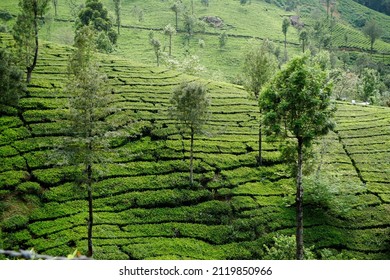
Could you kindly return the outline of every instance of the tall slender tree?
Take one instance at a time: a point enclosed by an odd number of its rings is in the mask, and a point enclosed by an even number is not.
[[[371,54],[372,54],[374,49],[374,45],[376,41],[382,34],[382,30],[377,23],[373,20],[371,20],[365,25],[363,29],[363,33],[369,38],[370,42],[370,46]]]
[[[47,11],[49,0],[20,0],[19,3],[20,12],[17,17],[16,22],[13,28],[13,35],[22,60],[23,60],[22,64],[26,69],[27,75],[26,80],[27,84],[31,82],[32,73],[36,66],[38,58],[39,48],[39,30],[40,20]]]
[[[153,48],[153,49],[155,53],[157,66],[161,65],[160,64],[161,47],[161,43],[159,39],[154,37],[154,33],[152,30],[149,34],[149,42]]]
[[[287,35],[288,29],[290,25],[290,23],[289,19],[285,18],[284,19],[282,25],[282,31],[284,35],[284,43],[285,53],[287,53],[287,46],[286,48],[287,40]]]
[[[69,129],[70,139],[65,143],[66,151],[66,155],[70,163],[80,170],[78,174],[77,181],[80,187],[86,189],[88,204],[88,216],[87,237],[88,243],[87,256],[91,257],[93,254],[93,227],[94,223],[93,196],[93,186],[96,179],[96,163],[102,160],[101,155],[102,151],[105,147],[105,143],[107,130],[107,122],[101,122],[111,111],[110,106],[110,96],[105,85],[105,76],[100,73],[98,67],[93,58],[94,42],[94,32],[90,26],[80,27],[75,38],[75,49],[71,57],[69,65],[69,77],[66,91],[70,95],[69,104]]]
[[[193,167],[193,155],[194,137],[196,133],[201,133],[204,125],[207,121],[209,116],[209,111],[210,99],[207,93],[207,88],[202,84],[198,82],[184,82],[173,90],[173,94],[170,100],[171,105],[169,113],[171,117],[177,121],[180,129],[187,129],[190,133],[190,183],[194,184]]]
[[[308,40],[308,32],[306,30],[302,30],[299,35],[299,41],[301,41],[302,46],[302,50],[303,54],[305,52],[305,48]]]
[[[58,0],[52,0],[53,5],[55,12],[55,17],[59,16],[58,15]]]
[[[303,225],[303,198],[302,169],[304,162],[304,154],[305,148],[310,147],[314,139],[319,136],[327,134],[329,130],[333,128],[333,122],[331,121],[334,111],[330,103],[331,88],[327,81],[327,73],[321,69],[318,65],[310,65],[307,56],[298,57],[289,62],[286,68],[278,73],[266,87],[264,87],[261,93],[260,104],[264,114],[263,121],[266,133],[284,139],[292,138],[296,140],[296,197],[295,201],[296,205],[296,258],[300,260],[304,258]]]
[[[245,78],[244,85],[247,91],[252,93],[259,102],[259,94],[261,90],[264,85],[272,76],[277,66],[276,59],[274,55],[270,53],[269,48],[269,41],[264,41],[261,45],[256,41],[251,41],[249,48],[244,57],[244,66],[243,71]],[[258,143],[259,147],[258,162],[259,165],[262,165],[262,119],[261,114],[262,116],[261,108],[259,108],[259,132]]]
[[[173,35],[177,34],[176,33],[176,29],[170,24],[169,24],[165,26],[163,32],[165,35],[169,37],[169,56],[173,55],[172,54],[172,39]]]
[[[179,0],[180,1],[176,1],[171,7],[171,9],[175,14],[175,27],[178,32],[178,18],[179,14],[184,8],[183,3]]]
[[[117,33],[120,34],[121,20],[121,0],[112,0],[114,1],[114,5],[116,18],[117,29]]]

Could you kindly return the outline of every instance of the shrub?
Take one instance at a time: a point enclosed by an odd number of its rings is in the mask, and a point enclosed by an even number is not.
[[[292,260],[296,259],[296,247],[295,236],[278,235],[273,237],[274,244],[270,247],[264,245],[266,253],[263,259],[272,260]],[[314,255],[312,252],[313,247],[309,248],[305,248],[304,251],[305,259],[314,259]]]
[[[0,10],[0,19],[4,21],[8,21],[12,19],[13,19],[13,17],[11,13],[9,11],[5,10]]]
[[[13,187],[26,180],[29,176],[28,172],[24,171],[5,171],[7,172],[0,173],[0,188],[8,188]]]
[[[17,214],[17,215],[12,216],[9,218],[3,221],[2,226],[2,228],[6,231],[14,231],[18,229],[23,228],[27,224],[29,220],[27,216]]]

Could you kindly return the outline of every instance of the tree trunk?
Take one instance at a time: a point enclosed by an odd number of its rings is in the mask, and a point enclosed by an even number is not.
[[[296,256],[297,260],[304,260],[303,233],[303,195],[302,176],[303,154],[303,139],[298,137],[298,166],[297,175],[296,204]]]
[[[258,165],[261,166],[263,162],[262,157],[262,111],[260,108],[259,115],[259,136],[258,140],[259,148],[258,161]]]
[[[169,34],[169,56],[171,56],[172,52],[172,34]]]
[[[176,21],[176,31],[178,31],[178,13],[179,12],[175,11]]]
[[[57,10],[58,7],[57,6],[58,4],[56,0],[54,1],[53,2],[55,13],[55,17],[59,16],[58,15],[58,8]]]
[[[88,194],[88,206],[89,210],[88,227],[88,251],[87,255],[88,257],[92,257],[93,253],[92,234],[93,220],[93,205],[92,186],[92,168],[90,164],[88,164],[87,169],[87,174],[88,178],[87,182]]]
[[[32,73],[37,63],[38,53],[39,46],[38,29],[38,9],[37,2],[35,1],[33,2],[34,22],[34,30],[35,42],[35,46],[33,62],[32,64],[26,67],[27,71],[27,75],[26,82],[28,85],[31,81],[31,79]]]
[[[285,38],[284,43],[285,53],[287,51],[286,44],[287,43],[286,40],[286,32],[284,35]]]
[[[194,130],[195,129],[191,128],[191,133],[190,150],[190,180],[191,186],[194,182],[193,177],[193,151],[194,135]]]

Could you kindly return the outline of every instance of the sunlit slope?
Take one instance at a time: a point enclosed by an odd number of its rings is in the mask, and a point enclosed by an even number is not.
[[[189,137],[181,136],[167,113],[172,88],[184,80],[196,79],[173,71],[136,64],[116,57],[100,57],[102,70],[106,73],[117,110],[105,120],[111,124],[113,131],[127,132],[127,136],[116,139],[112,144],[112,151],[104,154],[108,162],[96,165],[97,174],[94,192],[95,221],[94,232],[95,259],[243,259],[262,258],[265,244],[277,233],[294,234],[295,209],[292,204],[295,180],[290,176],[275,143],[264,143],[265,167],[256,167],[258,124],[258,106],[243,89],[232,85],[205,81],[212,97],[212,117],[204,135],[197,135],[195,143],[195,186],[189,185]],[[88,211],[85,191],[77,186],[72,177],[73,167],[56,162],[53,156],[65,139],[67,95],[63,90],[67,78],[66,71],[69,49],[51,44],[43,44],[41,56],[27,95],[21,99],[19,113],[11,110],[0,118],[0,193],[2,197],[2,232],[3,246],[8,249],[32,248],[41,253],[65,255],[77,249],[85,253],[87,231],[86,222]],[[315,245],[315,251],[325,248],[342,250],[347,258],[389,259],[390,213],[389,157],[390,109],[353,106],[339,103],[337,115],[337,130],[317,142],[315,168],[321,175],[346,187],[335,194],[343,209],[332,209],[323,204],[308,203],[305,209],[305,236],[308,246]]]
[[[282,58],[284,53],[284,36],[282,32],[282,27],[283,18],[299,14],[309,29],[313,27],[316,20],[327,18],[325,6],[318,1],[302,1],[297,11],[287,11],[278,5],[276,0],[271,4],[261,0],[255,0],[249,5],[240,5],[240,1],[213,0],[208,7],[201,5],[200,1],[194,1],[194,13],[198,19],[207,16],[219,16],[224,22],[222,29],[207,25],[204,33],[199,31],[199,27],[187,45],[185,34],[182,13],[179,14],[178,33],[173,38],[173,57],[180,62],[189,54],[198,56],[201,64],[206,68],[206,72],[199,74],[201,75],[235,83],[241,83],[242,59],[250,38],[271,39]],[[142,0],[122,1],[121,17],[122,27],[114,53],[128,59],[148,64],[155,64],[156,60],[153,48],[149,42],[149,31],[154,30],[156,38],[160,40],[163,51],[167,52],[169,39],[161,33],[163,29],[168,23],[175,25],[175,13],[170,9],[174,1]],[[383,30],[383,37],[385,41],[379,39],[375,41],[373,59],[377,62],[382,62],[387,65],[390,63],[390,46],[389,42],[390,17],[371,10],[350,0],[346,0],[339,3],[335,16],[336,20],[331,31],[333,39],[332,46],[336,49],[346,49],[350,51],[369,51],[370,43],[359,28],[355,28],[352,24],[356,19],[361,17],[367,20],[371,18],[375,19]],[[74,17],[80,8],[75,9],[73,15],[68,1],[58,1],[58,15],[56,19],[52,5],[46,15],[45,22],[40,31],[40,37],[45,40],[63,44],[72,44],[74,36]],[[289,59],[301,51],[298,30],[290,25],[287,34],[287,48]],[[7,9],[15,16],[18,12],[17,1],[6,0],[0,2],[0,9]],[[102,0],[112,18],[115,18],[113,0]],[[219,42],[219,36],[224,31],[229,35],[226,45],[221,49]],[[134,10],[142,10],[144,15],[141,21],[137,16]],[[73,2],[79,5],[85,4],[85,0],[77,0]],[[317,46],[316,39],[310,38],[310,44]],[[191,0],[185,0],[186,7],[191,7]],[[357,55],[351,55],[353,61]],[[199,44],[200,39],[205,44]]]

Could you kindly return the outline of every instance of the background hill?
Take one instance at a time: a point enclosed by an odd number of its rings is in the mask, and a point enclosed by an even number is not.
[[[273,41],[276,49],[282,60],[284,51],[284,36],[282,32],[282,22],[284,17],[299,15],[308,28],[312,28],[317,20],[326,21],[326,6],[324,1],[300,0],[298,5],[294,5],[292,10],[288,4],[298,1],[272,0],[253,0],[250,5],[241,5],[239,0],[210,0],[208,7],[201,5],[201,1],[194,1],[194,15],[198,18],[209,16],[220,17],[223,21],[223,25],[220,29],[206,24],[204,32],[197,32],[191,39],[188,46],[184,37],[182,13],[179,14],[179,32],[173,39],[173,57],[181,63],[188,54],[198,56],[201,65],[207,70],[199,74],[205,77],[236,83],[242,82],[242,57],[250,38],[268,39]],[[149,1],[137,0],[131,1],[123,0],[122,5],[122,31],[115,51],[116,55],[139,62],[150,64],[155,63],[155,58],[153,49],[149,42],[149,33],[152,29],[163,44],[163,48],[167,51],[168,45],[168,38],[159,32],[168,24],[175,25],[175,13],[170,9],[175,1]],[[363,34],[361,30],[367,21],[374,19],[383,30],[382,40],[377,40],[374,47],[377,52],[373,56],[374,61],[390,65],[390,17],[370,9],[351,0],[337,1],[331,22],[332,43],[336,56],[340,57],[342,53],[336,50],[350,50],[351,61],[356,60],[358,53],[363,50],[368,51],[370,47],[369,41]],[[72,44],[74,35],[73,22],[84,0],[73,0],[71,1],[58,1],[58,15],[54,16],[54,7],[50,10],[46,17],[41,32],[41,37],[46,40],[64,44]],[[289,57],[301,52],[297,28],[289,27],[287,37]],[[0,9],[5,9],[16,15],[18,11],[17,1],[1,1]],[[113,1],[103,0],[114,22],[115,17]],[[225,47],[221,48],[219,44],[219,37],[222,32],[226,32],[229,36]],[[191,11],[191,0],[184,0],[183,2]],[[316,45],[315,40],[311,38],[311,44]]]
[[[264,258],[265,253],[264,244],[272,245],[272,237],[282,234],[294,235],[295,209],[292,205],[295,183],[278,151],[277,143],[268,142],[264,144],[265,167],[256,167],[258,106],[241,87],[219,82],[205,81],[212,97],[212,118],[205,135],[195,137],[195,186],[190,186],[188,176],[189,152],[189,139],[180,135],[167,113],[171,90],[182,81],[200,79],[166,69],[136,63],[121,57],[100,55],[101,68],[108,76],[116,107],[120,109],[106,119],[116,131],[125,132],[128,136],[118,138],[111,143],[114,152],[105,155],[110,162],[98,166],[102,171],[94,190],[95,202],[94,257],[104,259],[242,259]],[[34,247],[37,252],[55,255],[64,255],[78,249],[85,254],[87,206],[85,191],[78,189],[72,179],[73,167],[53,162],[53,152],[63,144],[67,95],[63,90],[67,75],[66,69],[70,48],[52,43],[43,43],[39,62],[27,95],[20,100],[20,109],[9,108],[0,119],[0,188],[2,217],[0,247],[10,249]],[[339,258],[374,259],[390,259],[390,253],[390,112],[388,108],[337,103],[336,130],[317,142],[313,162],[314,174],[306,180],[305,239],[307,247],[313,246],[318,258],[332,255]],[[11,40],[9,36],[1,34],[3,41]]]

